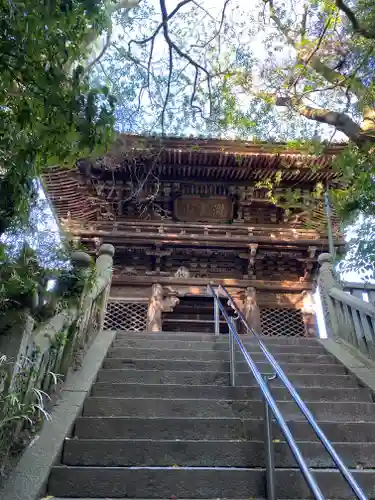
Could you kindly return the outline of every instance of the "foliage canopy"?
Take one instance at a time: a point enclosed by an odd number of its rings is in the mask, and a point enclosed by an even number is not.
[[[90,86],[84,63],[91,40],[99,35],[104,27],[107,16],[104,3],[100,0],[22,1],[1,0],[0,31],[0,234],[17,219],[25,220],[33,190],[33,181],[43,168],[60,163],[70,165],[77,156],[99,152],[110,138],[113,126],[114,99],[105,87],[97,88]]]

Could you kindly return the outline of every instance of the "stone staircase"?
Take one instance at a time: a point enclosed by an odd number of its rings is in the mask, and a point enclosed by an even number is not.
[[[223,335],[216,339],[212,334],[194,334],[164,333],[147,335],[119,332],[110,348],[80,417],[76,421],[71,437],[66,439],[60,461],[51,470],[47,493],[54,498],[80,498],[201,499],[237,498],[244,499],[266,498],[263,443],[263,402],[255,382],[238,352],[237,387],[229,387],[228,337]],[[265,342],[290,378],[347,465],[355,471],[355,476],[370,498],[375,498],[375,406],[370,391],[360,387],[355,379],[315,339],[295,338],[266,338]],[[327,498],[334,499],[354,497],[314,434],[285,389],[274,380],[272,391],[307,461]],[[311,497],[292,456],[275,423],[274,432],[277,490],[278,498],[299,499]],[[271,372],[253,338],[242,336],[243,340],[264,374]]]

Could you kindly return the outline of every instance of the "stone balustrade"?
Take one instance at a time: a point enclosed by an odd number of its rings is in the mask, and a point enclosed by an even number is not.
[[[334,275],[332,265],[333,260],[331,254],[321,254],[318,259],[321,267],[318,282],[328,337],[342,339],[356,348],[363,354],[371,359],[375,360],[375,306],[373,302],[375,286],[360,284],[340,283]],[[363,299],[363,292],[368,293],[369,300],[368,302]]]
[[[0,358],[5,361],[0,368],[0,394],[4,402],[7,394],[14,394],[22,406],[30,404],[37,391],[42,391],[47,394],[51,393],[56,385],[56,381],[63,382],[69,370],[78,368],[86,351],[103,328],[105,312],[112,278],[114,247],[110,245],[102,245],[97,259],[93,266],[90,256],[83,252],[74,252],[70,258],[77,278],[83,281],[83,289],[81,296],[67,302],[65,307],[53,317],[36,327],[34,321],[26,311],[20,315],[20,321],[5,335],[0,336]],[[23,429],[20,424],[2,429],[0,425],[0,440],[9,442],[9,447],[17,438],[17,434]],[[6,416],[8,408],[2,407],[0,412]],[[6,447],[1,450],[3,454]]]

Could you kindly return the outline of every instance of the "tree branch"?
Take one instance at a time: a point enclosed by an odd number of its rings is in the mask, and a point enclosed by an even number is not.
[[[364,37],[370,39],[375,39],[375,31],[372,33],[365,28],[360,24],[353,11],[345,4],[343,0],[335,0],[336,5],[340,11],[344,12],[350,22],[355,33],[359,34]]]
[[[301,40],[303,40],[305,39],[307,24],[307,20],[309,8],[309,6],[307,3],[304,8],[304,11],[301,24]]]
[[[169,67],[168,80],[166,93],[164,101],[163,106],[161,117],[161,125],[162,135],[164,135],[164,130],[165,114],[167,107],[170,94],[170,90],[172,77],[173,67],[173,50],[171,46],[169,46]]]
[[[107,36],[106,41],[102,49],[98,55],[92,62],[88,65],[87,70],[89,70],[102,59],[103,56],[109,47],[111,43],[111,40],[113,28],[112,22],[111,21],[107,31]]]
[[[296,50],[297,58],[299,62],[309,66],[326,79],[328,82],[337,86],[350,87],[350,90],[358,97],[362,99],[366,91],[366,89],[361,81],[353,76],[349,77],[343,75],[339,72],[332,69],[327,65],[323,63],[321,59],[316,53],[323,41],[324,36],[328,27],[327,23],[319,39],[318,44],[311,53],[306,52],[305,55],[294,39],[290,34],[288,28],[282,23],[277,14],[272,1],[268,0],[263,0],[265,4],[269,4],[270,16],[277,28],[284,36],[288,44]],[[342,0],[336,0],[336,2],[340,2]]]
[[[346,114],[322,108],[315,108],[303,104],[289,97],[274,97],[274,101],[277,106],[291,108],[302,116],[314,121],[334,126],[338,130],[342,132],[354,142],[358,144],[363,144],[363,132],[360,126],[356,123]]]
[[[133,8],[137,8],[139,6],[140,0],[122,0],[118,3],[115,3],[110,5],[107,9],[107,21],[108,21],[106,41],[102,49],[98,55],[92,62],[88,64],[86,71],[90,70],[93,66],[99,62],[109,47],[111,43],[112,32],[113,30],[113,25],[111,17],[114,13],[119,11],[125,9],[127,13]],[[92,41],[91,38],[87,38],[87,42],[88,46]]]
[[[210,113],[211,114],[212,99],[211,98],[211,76],[208,70],[203,66],[190,57],[188,54],[181,50],[175,42],[171,39],[169,34],[168,19],[168,15],[165,3],[165,0],[160,0],[160,7],[162,16],[162,20],[163,28],[164,38],[167,43],[169,47],[176,51],[178,55],[182,58],[186,60],[194,67],[196,71],[196,75],[195,82],[197,82],[197,73],[200,69],[207,77],[207,84],[209,97]],[[196,84],[195,87],[196,90]]]
[[[141,40],[130,40],[128,46],[129,44],[129,49],[132,43],[134,43],[138,45],[143,45],[155,39],[155,38],[160,31],[163,27],[163,22],[161,22],[157,27],[153,34],[150,36]],[[194,0],[181,0],[177,5],[167,17],[167,21],[168,21],[185,5],[193,1]]]
[[[221,32],[225,18],[225,16],[226,10],[229,4],[230,0],[225,0],[223,8],[221,14],[221,18],[219,27],[217,31],[203,44],[202,45],[196,44],[191,45],[191,48],[195,47],[198,48],[204,48],[208,46],[211,42],[221,34]]]

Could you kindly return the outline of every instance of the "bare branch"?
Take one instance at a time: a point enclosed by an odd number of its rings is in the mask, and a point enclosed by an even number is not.
[[[165,3],[165,0],[160,0],[160,5],[163,23],[163,31],[165,40],[169,46],[171,48],[176,51],[178,55],[182,58],[187,60],[196,70],[196,81],[197,79],[197,71],[200,70],[207,76],[207,84],[209,96],[210,112],[211,115],[211,104],[212,106],[211,97],[211,76],[208,70],[203,66],[190,57],[186,52],[182,51],[178,45],[171,39],[169,34],[168,19],[168,15]]]
[[[335,0],[336,5],[340,11],[344,12],[350,22],[355,33],[359,34],[364,37],[370,39],[375,39],[375,31],[372,33],[365,28],[360,24],[353,11],[345,4],[343,0]]]
[[[161,125],[162,135],[164,135],[164,131],[165,113],[167,108],[168,102],[170,95],[170,91],[171,83],[173,68],[173,50],[171,46],[169,46],[169,67],[168,80],[166,93],[163,105],[161,117]]]
[[[111,40],[113,28],[112,22],[111,21],[107,31],[107,36],[106,41],[102,49],[99,54],[89,65],[87,69],[88,70],[90,70],[93,66],[99,62],[109,47],[111,43]]]
[[[297,44],[293,37],[292,38],[287,27],[283,25],[283,24],[278,16],[274,7],[273,0],[263,0],[266,6],[268,3],[270,12],[270,17],[274,22],[279,31],[283,34],[289,45],[293,47],[297,50]]]
[[[195,47],[198,48],[204,48],[208,46],[212,41],[220,35],[225,18],[226,9],[229,4],[230,0],[225,0],[223,8],[221,13],[221,17],[220,24],[218,30],[214,33],[212,37],[210,38],[203,44],[202,45],[196,44],[191,45],[191,48]]]
[[[120,2],[111,4],[107,9],[106,16],[107,14],[107,34],[106,41],[102,49],[97,57],[90,63],[88,65],[86,71],[90,70],[93,66],[99,62],[109,47],[111,43],[111,38],[113,29],[113,25],[111,17],[114,13],[124,9],[127,15],[132,8],[138,8],[140,0],[121,0]],[[89,33],[86,43],[88,45],[95,40],[90,38],[94,35],[94,31],[91,33]]]
[[[157,27],[153,34],[150,36],[141,40],[130,40],[129,43],[129,48],[132,43],[134,43],[138,45],[143,45],[148,43],[149,42],[154,40],[157,35],[163,27],[163,22],[157,26]],[[167,17],[167,21],[168,21],[185,5],[193,1],[194,0],[181,0],[173,10]]]
[[[307,20],[309,8],[309,6],[307,3],[304,8],[304,11],[301,24],[301,40],[303,40],[305,39],[307,24]]]

